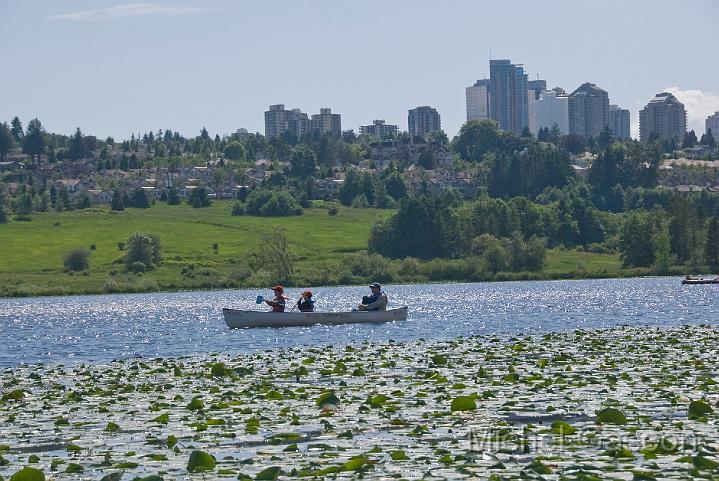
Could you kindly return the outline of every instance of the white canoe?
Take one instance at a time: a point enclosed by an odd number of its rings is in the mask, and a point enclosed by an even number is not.
[[[223,308],[224,320],[229,328],[272,327],[307,326],[317,324],[327,324],[332,325],[362,323],[379,323],[397,320],[406,320],[408,307],[402,307],[383,311],[322,312],[285,312],[281,313],[262,311],[240,310]]]

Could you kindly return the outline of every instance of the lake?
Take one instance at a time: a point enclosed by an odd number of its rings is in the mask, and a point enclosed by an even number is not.
[[[693,323],[716,323],[719,319],[719,285],[682,286],[679,278],[634,278],[622,279],[455,284],[386,285],[391,306],[406,305],[410,307],[408,321],[373,325],[320,326],[272,329],[230,330],[225,326],[221,309],[226,307],[264,310],[254,302],[257,294],[272,295],[269,290],[238,290],[7,299],[0,299],[0,366],[7,367],[25,363],[69,363],[107,361],[132,357],[169,357],[211,352],[235,353],[296,346],[358,343],[364,340],[397,340],[448,338],[486,334],[525,334],[627,325],[664,326]],[[314,289],[317,310],[349,310],[370,290],[365,287],[328,287]],[[301,289],[288,289],[288,295],[296,299]]]

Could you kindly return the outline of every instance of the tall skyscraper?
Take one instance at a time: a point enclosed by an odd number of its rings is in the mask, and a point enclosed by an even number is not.
[[[719,112],[716,113],[708,117],[705,122],[706,131],[711,130],[713,136],[715,140],[719,141]]]
[[[466,107],[467,121],[490,119],[490,79],[483,79],[481,80],[477,80],[474,85],[466,88]]]
[[[546,80],[532,80],[527,82],[527,90],[528,102],[527,106],[528,116],[528,126],[531,132],[536,134],[537,130],[532,130],[532,126],[536,127],[537,123],[535,108],[535,101],[539,100],[542,93],[546,91]]]
[[[299,139],[310,131],[310,121],[306,113],[301,112],[301,110],[297,108],[290,110],[285,110],[285,104],[270,105],[269,110],[265,112],[265,137],[277,137],[282,135],[287,131],[293,132],[296,136]]]
[[[630,140],[630,112],[626,109],[622,109],[616,105],[609,105],[610,122],[609,125],[613,135],[616,140]]]
[[[510,60],[490,60],[490,115],[492,119],[497,121],[501,129],[510,131],[518,135],[528,126],[527,76],[524,72],[522,65],[512,64]]]
[[[374,120],[372,125],[360,126],[360,134],[372,135],[380,139],[392,138],[400,131],[397,125],[386,124],[384,120]]]
[[[441,128],[441,121],[440,116],[436,109],[429,106],[420,106],[409,111],[408,116],[408,130],[411,135],[423,136],[428,133],[440,130]]]
[[[556,88],[550,91],[545,91],[541,93],[538,99],[529,101],[531,115],[529,127],[531,132],[536,136],[541,128],[546,128],[551,131],[556,124],[561,133],[566,135],[569,131],[568,122],[568,98],[565,92],[561,89]]]
[[[321,108],[319,114],[312,115],[311,122],[311,129],[313,132],[317,132],[321,134],[329,133],[333,136],[337,137],[341,136],[341,115],[332,113],[330,108]]]
[[[609,126],[609,100],[608,93],[594,84],[590,83],[584,83],[573,92],[569,97],[568,112],[569,116],[569,133],[581,135],[586,138],[593,137],[597,137],[605,127]]]
[[[671,93],[663,92],[656,95],[640,112],[640,140],[645,143],[654,137],[681,142],[686,132],[687,122],[686,111],[683,104],[676,99]]]

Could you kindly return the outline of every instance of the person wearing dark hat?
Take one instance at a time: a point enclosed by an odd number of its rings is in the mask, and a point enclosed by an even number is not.
[[[266,304],[272,307],[272,312],[284,312],[287,298],[284,294],[284,289],[282,285],[277,285],[271,288],[275,294],[275,298],[271,300],[265,300]]]
[[[358,310],[367,311],[385,311],[387,306],[388,300],[387,296],[381,289],[381,285],[376,282],[369,285],[372,292],[371,296],[363,296],[361,304],[357,308]]]
[[[314,312],[314,300],[312,300],[312,292],[308,290],[303,292],[300,299],[298,300],[296,305],[300,312]]]

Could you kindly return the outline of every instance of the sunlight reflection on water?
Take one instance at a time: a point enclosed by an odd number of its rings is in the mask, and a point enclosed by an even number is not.
[[[34,298],[30,299],[0,299],[0,366],[39,362],[85,362],[137,357],[179,356],[202,352],[239,352],[302,345],[343,344],[365,340],[398,340],[445,338],[493,333],[531,334],[540,332],[625,325],[671,325],[685,323],[711,323],[719,321],[719,288],[715,286],[681,286],[679,278],[628,279],[459,284],[435,284],[386,286],[392,305],[410,305],[409,321],[372,325],[320,326],[275,329],[227,330],[222,317],[221,307],[259,309],[254,298],[263,290],[221,291]],[[368,290],[363,287],[316,288],[317,310],[349,310]],[[297,295],[301,289],[289,289],[290,296]]]

